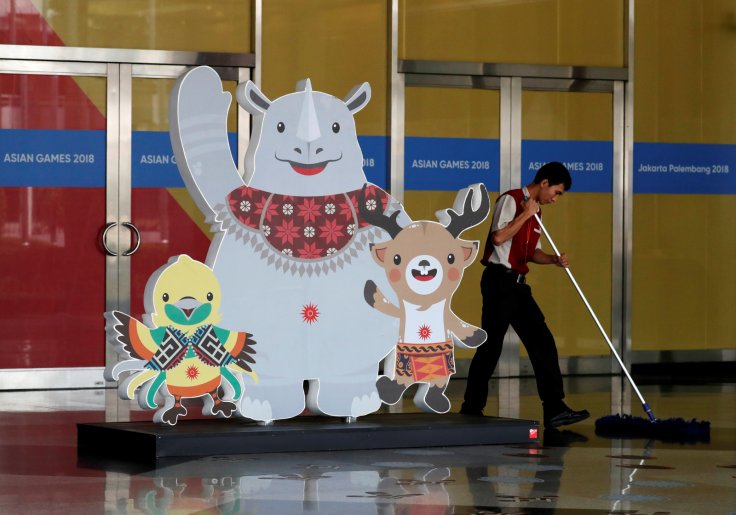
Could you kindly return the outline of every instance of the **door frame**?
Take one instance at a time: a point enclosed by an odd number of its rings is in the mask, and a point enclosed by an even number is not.
[[[604,92],[612,94],[613,146],[611,293],[611,341],[628,367],[631,360],[631,321],[629,312],[631,284],[631,209],[633,194],[633,100],[629,82],[630,72],[629,68],[514,64],[451,61],[407,60],[397,59],[395,68],[392,72],[391,168],[390,172],[392,193],[396,198],[403,199],[404,185],[405,91],[407,87],[431,87],[500,90],[500,191],[521,187],[521,146],[522,90],[573,92]],[[571,356],[559,358],[563,373],[620,373],[619,365],[612,356],[596,357]],[[519,338],[509,329],[497,371],[499,377],[517,377],[531,370],[528,360],[519,360]],[[458,360],[458,377],[466,376],[468,363]]]
[[[222,79],[243,82],[251,78],[257,62],[255,54],[215,53],[201,52],[12,45],[0,44],[0,74],[104,77],[106,81],[106,214],[100,225],[107,228],[105,244],[111,251],[105,256],[106,312],[115,309],[128,312],[130,305],[130,260],[134,252],[130,252],[131,230],[136,230],[131,219],[132,115],[132,82],[134,78],[176,78],[193,66],[207,65],[215,69]],[[104,387],[103,367],[76,367],[68,368],[0,369],[0,390],[33,389]],[[243,158],[250,136],[251,118],[245,110],[238,107],[237,137],[238,169],[243,174]],[[100,343],[105,346],[105,366],[114,363],[120,358],[106,343],[102,329]]]

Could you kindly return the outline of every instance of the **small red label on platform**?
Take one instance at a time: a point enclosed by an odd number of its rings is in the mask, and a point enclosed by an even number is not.
[[[537,439],[538,437],[538,429],[536,428],[533,428],[529,429],[529,438],[532,439]]]

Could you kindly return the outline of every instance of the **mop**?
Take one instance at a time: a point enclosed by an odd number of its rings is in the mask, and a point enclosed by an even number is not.
[[[657,419],[649,405],[645,400],[587,300],[569,268],[564,269],[585,305],[606,342],[639,399],[648,418],[636,417],[627,414],[603,416],[595,421],[596,435],[608,437],[633,438],[640,437],[676,441],[709,441],[710,429],[710,422],[693,419],[689,421],[681,418],[667,419]],[[550,235],[535,212],[534,216],[554,251],[555,255],[560,257],[560,253]]]

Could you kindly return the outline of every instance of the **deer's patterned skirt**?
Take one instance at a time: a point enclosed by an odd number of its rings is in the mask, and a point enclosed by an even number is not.
[[[424,343],[398,343],[396,349],[396,377],[400,383],[402,379],[410,379],[415,382],[425,382],[437,378],[447,377],[455,372],[453,342],[449,340],[444,342]]]

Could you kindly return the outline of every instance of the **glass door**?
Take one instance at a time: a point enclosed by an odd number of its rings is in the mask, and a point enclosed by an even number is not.
[[[566,165],[572,175],[572,188],[554,204],[543,207],[543,222],[559,250],[568,254],[571,271],[607,332],[611,334],[613,230],[612,216],[613,196],[613,94],[609,92],[532,91],[524,89],[522,93],[521,110],[521,185],[531,184],[540,165],[550,161],[559,161]],[[609,356],[609,349],[568,277],[562,270],[556,267],[535,266],[529,276],[534,294],[556,339],[564,373],[576,370],[575,358],[582,357]],[[550,245],[542,236],[543,251],[553,253]],[[608,373],[607,361],[604,368],[597,373]]]
[[[64,61],[68,52],[59,52],[60,61],[3,59],[0,63],[0,262],[3,272],[0,278],[4,293],[0,300],[0,316],[4,330],[0,340],[0,389],[62,388],[104,386],[102,369],[120,358],[105,344],[104,313],[115,308],[139,317],[143,311],[143,294],[147,278],[172,256],[184,253],[203,261],[209,247],[210,233],[181,180],[171,150],[168,128],[168,100],[175,78],[186,71],[186,66]],[[244,153],[250,125],[249,117],[233,103],[227,124],[234,155]],[[224,79],[224,88],[234,96],[237,83],[249,79],[251,69],[237,65],[217,68]],[[103,58],[108,55],[92,52],[90,58]],[[189,57],[172,54],[168,58],[185,60]]]
[[[105,65],[81,63],[23,63],[5,62],[0,70],[0,259],[1,276],[0,317],[3,329],[0,344],[0,389],[102,385],[101,368],[106,363],[103,341],[105,301],[105,255],[100,244],[106,216],[106,170],[107,70]]]

